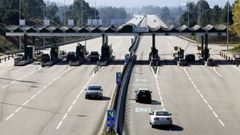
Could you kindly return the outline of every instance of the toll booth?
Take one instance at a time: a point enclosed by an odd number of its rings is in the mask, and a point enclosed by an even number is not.
[[[152,44],[151,51],[149,55],[149,59],[151,66],[157,66],[159,61],[160,61],[160,58],[158,54],[158,49],[156,49],[155,44],[155,34],[153,34],[152,37]]]
[[[79,43],[78,44],[76,48],[76,56],[80,59],[85,59],[86,54],[87,56],[86,46],[82,45]]]
[[[101,55],[101,59],[100,57],[101,61],[105,61],[111,59],[112,53],[112,47],[108,45],[106,45],[106,44],[102,46],[101,49],[102,54]]]
[[[210,56],[208,45],[208,34],[203,35],[205,36],[201,36],[201,55],[205,61],[209,60],[207,59],[211,57]]]
[[[34,59],[35,57],[35,46],[27,46],[26,51],[26,53],[25,54],[27,59]]]
[[[102,35],[102,41],[101,54],[100,61],[106,61],[111,60],[112,56],[112,51],[113,53],[112,46],[109,46],[108,43],[108,36],[104,35]]]
[[[59,58],[59,47],[57,46],[53,46],[52,48],[51,46],[50,54],[51,60],[58,60]]]

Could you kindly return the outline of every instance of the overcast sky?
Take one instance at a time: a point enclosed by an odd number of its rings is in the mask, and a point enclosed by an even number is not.
[[[97,7],[104,6],[124,7],[136,7],[150,5],[158,6],[162,7],[167,6],[179,6],[179,1],[180,1],[181,5],[186,5],[186,2],[188,1],[192,1],[196,2],[199,0],[100,0],[96,0],[97,6]],[[217,5],[217,4],[221,6],[226,5],[224,4],[228,1],[226,0],[207,0],[210,5],[210,6]],[[44,0],[45,1],[53,1],[59,3],[64,3],[64,1],[67,3],[65,4],[69,4],[73,3],[74,0]],[[90,6],[95,6],[95,0],[84,0],[90,4]],[[235,0],[229,0],[232,4]]]

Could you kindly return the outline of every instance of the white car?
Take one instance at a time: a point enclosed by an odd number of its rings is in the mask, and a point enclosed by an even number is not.
[[[96,98],[101,99],[103,96],[103,90],[101,86],[97,85],[93,85],[91,86],[87,86],[89,87],[85,89],[85,97],[86,99],[91,98]]]
[[[150,118],[150,125],[152,125],[152,127],[157,126],[162,126],[160,125],[165,126],[171,126],[173,122],[171,116],[171,115],[173,115],[164,109],[160,110],[155,110],[151,113],[149,114]]]

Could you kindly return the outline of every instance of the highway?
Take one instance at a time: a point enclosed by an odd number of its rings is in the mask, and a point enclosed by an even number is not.
[[[0,112],[0,135],[51,135],[55,134],[62,135],[80,135],[94,135],[98,134],[102,126],[104,117],[107,109],[109,109],[109,104],[112,100],[113,93],[115,89],[115,76],[116,72],[120,72],[122,69],[124,59],[124,55],[127,54],[130,46],[132,37],[109,37],[109,44],[112,45],[113,51],[116,61],[110,65],[102,68],[96,73],[93,72],[96,64],[84,64],[77,67],[70,67],[64,61],[51,67],[47,67],[43,68],[36,64],[32,64],[22,67],[13,67],[13,61],[9,61],[5,63],[0,64]],[[84,90],[87,86],[93,84],[100,84],[103,88],[103,94],[104,96],[102,100],[85,100]],[[88,51],[100,51],[102,38],[96,38],[82,43],[86,45]],[[60,50],[75,51],[76,43],[72,43],[59,48]],[[134,19],[127,22],[138,23],[142,19]]]
[[[160,57],[162,61],[159,66],[157,74],[155,74],[147,63],[149,53],[151,45],[151,37],[142,37],[137,53],[137,60],[143,62],[137,62],[133,70],[129,86],[125,114],[125,133],[132,135],[158,134],[165,135],[173,134],[188,135],[227,135],[235,135],[240,132],[239,125],[240,127],[239,114],[240,109],[239,90],[240,85],[238,82],[240,73],[240,69],[226,62],[216,53],[221,47],[214,45],[210,45],[212,57],[217,61],[218,66],[214,67],[208,67],[204,65],[195,64],[184,67],[177,66],[174,62],[170,62],[173,58],[172,55],[174,46],[178,46],[184,49],[188,46],[189,42],[177,37],[172,36],[162,37],[158,36],[156,39],[156,46],[159,51]],[[149,112],[160,108],[165,108],[173,114],[173,126],[169,128],[163,127],[152,128],[149,122]],[[149,88],[152,92],[153,104],[143,104],[135,102],[135,91],[139,88]],[[186,53],[197,53],[197,48],[195,43],[190,43],[190,45],[186,51]],[[148,16],[148,25],[155,27],[157,26],[154,20],[158,20],[158,17]]]
[[[209,46],[212,59],[215,59],[218,65],[214,68],[199,64],[193,64],[185,67],[181,67],[172,62],[172,55],[174,46],[178,46],[186,50],[186,54],[197,53],[197,43],[190,42],[175,36],[156,36],[156,46],[159,52],[161,61],[156,75],[148,64],[148,59],[152,44],[152,37],[146,36],[141,38],[139,46],[136,53],[137,57],[137,61],[133,70],[128,90],[125,114],[125,123],[124,130],[126,134],[133,135],[153,135],[157,134],[166,135],[172,134],[187,135],[234,135],[238,134],[240,125],[240,94],[239,90],[240,68],[232,65],[221,58],[218,53],[223,47],[216,45]],[[123,66],[124,55],[127,54],[133,37],[121,36],[116,37],[109,37],[109,44],[112,45],[116,61],[109,65],[101,68],[98,72],[93,73],[96,63],[86,63],[76,67],[69,66],[64,62],[59,63],[51,67],[41,67],[36,63],[21,67],[13,67],[13,59],[0,64],[0,135],[93,135],[100,134],[104,120],[106,111],[113,99],[113,93],[115,89],[115,73],[121,71]],[[173,113],[173,126],[169,128],[163,127],[152,128],[149,122],[149,113],[154,110],[164,108]],[[142,22],[143,16],[137,15],[126,23],[131,24],[137,24],[142,21],[141,27],[151,26],[152,28],[167,27],[156,15],[148,15]],[[84,90],[87,86],[92,84],[100,84],[103,88],[104,99],[100,100],[86,100]],[[135,102],[135,91],[139,88],[149,88],[152,92],[153,104],[143,104]],[[101,51],[102,38],[96,38],[80,43],[86,46],[88,51]],[[60,50],[71,51],[75,51],[77,43],[73,43],[60,47]]]

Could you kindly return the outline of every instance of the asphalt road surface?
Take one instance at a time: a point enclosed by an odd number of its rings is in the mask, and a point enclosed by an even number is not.
[[[63,62],[50,67],[41,68],[40,65],[32,64],[22,67],[13,67],[13,61],[10,61],[0,64],[0,134],[3,135],[94,135],[98,134],[102,125],[105,114],[109,104],[112,99],[113,93],[115,86],[115,73],[121,71],[124,61],[124,55],[127,54],[130,46],[132,37],[109,37],[109,44],[112,45],[116,61],[110,65],[102,68],[95,74],[93,71],[97,63],[90,64],[86,64],[76,67],[71,67]],[[104,96],[102,100],[85,100],[84,90],[87,86],[92,84],[97,84],[102,86]],[[86,45],[88,51],[101,51],[101,38],[97,38],[81,43]],[[60,50],[75,51],[77,43],[73,43],[60,48]],[[141,19],[134,19],[134,21],[130,20],[130,22],[137,23]]]
[[[178,46],[184,49],[187,48],[186,53],[198,53],[196,45],[198,44],[189,42],[178,37],[171,36],[165,37],[158,36],[156,39],[156,46],[158,50],[162,61],[156,74],[155,74],[146,61],[148,58],[152,42],[151,37],[142,37],[137,53],[137,58],[138,60],[134,68],[129,86],[125,114],[125,133],[132,135],[160,134],[163,135],[175,134],[184,135],[238,135],[240,131],[240,112],[240,93],[239,91],[240,85],[238,81],[240,77],[240,69],[230,64],[221,58],[218,54],[218,50],[222,50],[222,47],[214,45],[210,45],[211,51],[211,57],[215,59],[218,65],[215,67],[210,67],[197,63],[184,67],[177,66],[174,62],[170,61],[173,59],[172,54],[174,51],[174,46]],[[149,122],[149,111],[164,108],[173,114],[173,127],[162,127],[152,128]],[[148,88],[152,90],[153,104],[143,104],[135,102],[135,91],[139,88]],[[148,19],[148,24],[156,26],[155,21],[158,18],[150,17]]]

